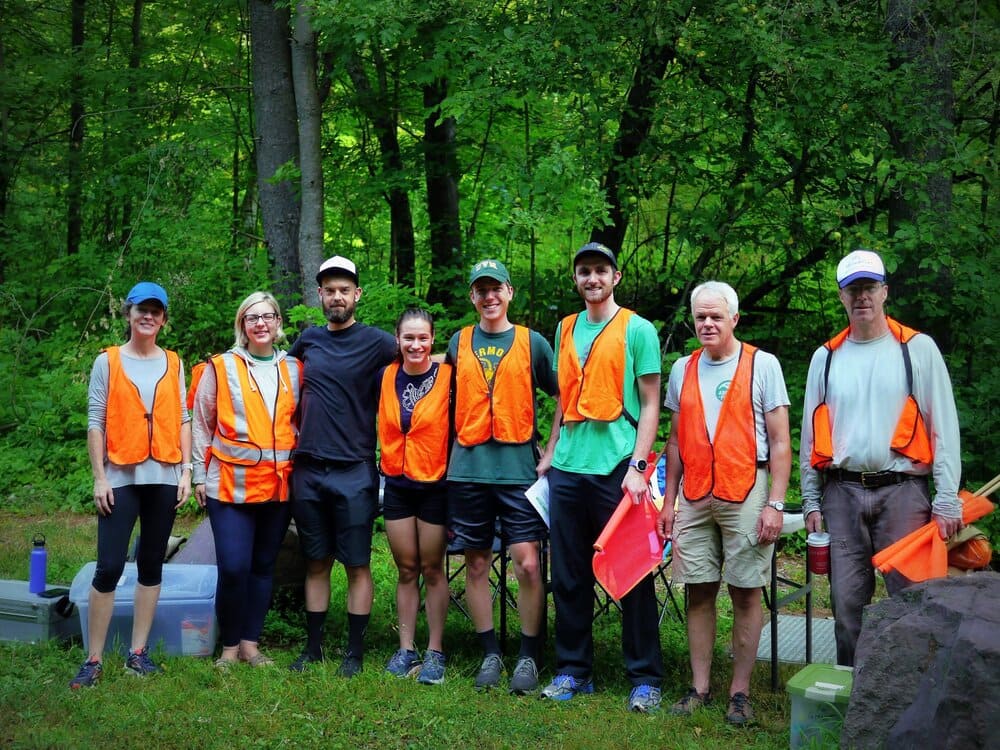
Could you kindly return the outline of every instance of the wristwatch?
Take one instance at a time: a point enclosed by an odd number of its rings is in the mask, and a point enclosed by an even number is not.
[[[785,504],[782,500],[770,500],[767,502],[767,506],[776,510],[780,512],[784,512]]]
[[[643,459],[633,459],[629,461],[629,467],[637,469],[639,472],[644,474],[647,469],[648,465],[647,461]]]

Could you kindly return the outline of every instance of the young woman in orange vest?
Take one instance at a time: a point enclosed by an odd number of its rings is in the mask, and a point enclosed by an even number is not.
[[[127,294],[122,312],[127,322],[124,345],[106,348],[97,358],[92,370],[88,395],[88,452],[94,478],[93,496],[98,512],[97,564],[89,595],[87,659],[69,685],[72,689],[95,686],[102,673],[102,656],[113,611],[116,586],[125,566],[129,542],[136,520],[140,520],[141,536],[136,552],[137,578],[131,644],[125,669],[140,677],[162,671],[148,656],[147,641],[159,597],[163,562],[177,508],[187,500],[190,492],[191,462],[191,430],[186,406],[182,363],[176,353],[158,347],[157,337],[167,320],[167,293],[158,284],[140,281]]]
[[[195,493],[199,503],[208,510],[215,542],[218,573],[216,608],[223,650],[214,665],[223,670],[242,660],[254,667],[272,665],[273,661],[259,651],[258,643],[271,598],[275,563],[290,520],[288,487],[292,454],[298,434],[293,419],[299,399],[302,364],[273,345],[284,338],[279,305],[271,293],[254,292],[241,303],[235,316],[233,349],[211,358],[202,376],[195,396],[193,416]]]
[[[384,509],[386,533],[398,571],[396,594],[399,647],[387,663],[387,671],[401,678],[419,673],[419,683],[438,684],[444,681],[445,663],[442,640],[450,593],[444,568],[446,544],[447,491],[445,477],[450,439],[451,365],[431,361],[434,338],[433,317],[424,310],[409,307],[395,324],[400,360],[386,367],[382,374],[378,424],[382,472],[385,476]],[[425,605],[429,634],[428,647],[421,661],[415,645],[415,629],[420,600],[418,577],[422,575],[426,589]]]

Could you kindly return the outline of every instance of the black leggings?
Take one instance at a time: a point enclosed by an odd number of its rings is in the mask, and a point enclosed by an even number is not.
[[[140,520],[140,535],[136,558],[139,585],[156,586],[161,583],[162,569],[168,541],[176,515],[177,485],[129,485],[113,489],[114,503],[110,516],[98,516],[97,563],[92,585],[99,593],[113,592],[123,572],[128,552],[128,545],[136,520]]]

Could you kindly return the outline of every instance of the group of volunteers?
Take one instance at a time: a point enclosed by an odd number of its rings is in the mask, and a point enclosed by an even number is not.
[[[90,376],[88,444],[98,516],[98,561],[90,593],[88,658],[70,684],[75,688],[97,683],[118,580],[135,520],[141,519],[133,631],[125,668],[140,676],[160,671],[147,651],[169,531],[190,486],[212,522],[219,572],[216,604],[222,649],[215,666],[274,664],[258,647],[279,547],[293,517],[305,559],[306,644],[289,668],[297,673],[322,660],[334,560],[346,569],[347,640],[338,673],[349,678],[361,671],[374,592],[370,562],[381,475],[386,536],[398,571],[396,606],[399,643],[386,671],[433,685],[445,680],[444,627],[450,594],[444,563],[447,547],[465,552],[466,604],[484,657],[473,682],[479,690],[500,686],[506,672],[494,626],[490,571],[497,534],[513,560],[521,640],[506,686],[517,696],[538,692],[546,589],[541,566],[542,542],[551,541],[551,589],[555,607],[555,675],[538,695],[561,702],[593,691],[593,544],[626,492],[635,503],[652,502],[646,461],[654,444],[660,419],[661,351],[655,326],[614,300],[622,274],[613,250],[590,242],[573,255],[573,282],[586,307],[558,323],[552,348],[542,334],[511,322],[507,313],[515,292],[507,267],[489,258],[471,267],[469,298],[480,320],[454,333],[443,356],[434,354],[435,323],[427,311],[410,307],[399,316],[394,336],[355,320],[362,289],[356,265],[340,255],[324,261],[316,276],[326,325],[304,329],[286,353],[274,346],[284,338],[280,308],[272,295],[256,291],[237,308],[232,349],[208,360],[188,401],[180,358],[156,345],[169,309],[165,290],[141,281],[125,297],[126,342],[99,354]],[[836,282],[850,325],[814,353],[806,382],[800,454],[803,509],[810,532],[826,527],[831,537],[831,590],[839,664],[852,665],[864,607],[874,595],[873,554],[934,518],[944,538],[961,528],[958,420],[947,369],[933,339],[886,316],[886,269],[877,253],[857,249],[838,263]],[[749,686],[762,626],[761,591],[769,576],[773,544],[781,532],[792,459],[786,386],[778,359],[736,338],[738,295],[728,284],[708,280],[693,289],[690,302],[699,348],[672,365],[663,404],[671,413],[659,537],[673,544],[673,581],[685,584],[692,685],[670,708],[684,716],[710,703],[717,593],[725,580],[733,606],[733,665],[726,719],[737,726],[753,720]],[[655,587],[649,576],[622,598],[622,647],[633,712],[660,708],[663,671]],[[538,445],[538,391],[557,398],[549,441]],[[524,492],[542,475],[549,481],[549,518],[545,521]],[[422,653],[415,639],[420,606],[426,613],[428,640]],[[897,573],[885,577],[891,595],[909,583]]]

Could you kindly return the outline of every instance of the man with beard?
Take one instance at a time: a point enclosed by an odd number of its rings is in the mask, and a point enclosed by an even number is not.
[[[816,350],[811,361],[806,382],[800,453],[802,498],[807,532],[821,531],[824,521],[830,534],[830,575],[838,664],[853,666],[864,606],[870,602],[876,585],[871,556],[933,519],[944,540],[961,528],[962,506],[957,496],[961,469],[958,419],[948,370],[933,339],[888,317],[885,311],[888,288],[883,260],[871,250],[858,249],[845,256],[837,266],[838,294],[848,316],[849,326]],[[911,582],[895,571],[884,576],[887,592],[893,596]],[[932,474],[935,494],[932,502],[927,478]]]
[[[373,522],[377,512],[378,476],[375,462],[376,418],[379,390],[378,372],[396,358],[397,346],[394,336],[356,321],[355,308],[362,295],[355,263],[336,255],[324,261],[317,274],[318,296],[328,324],[304,330],[288,352],[305,364],[299,415],[299,441],[293,457],[292,510],[307,566],[305,585],[307,645],[289,669],[301,673],[309,664],[323,659],[322,643],[330,596],[330,577],[334,559],[344,564],[347,580],[348,643],[340,668],[340,675],[350,678],[362,669],[365,633],[374,596],[370,564]]]
[[[543,698],[562,701],[593,692],[593,545],[626,491],[635,503],[649,501],[649,486],[645,477],[646,459],[656,437],[659,414],[660,352],[656,330],[650,322],[615,303],[614,289],[621,279],[614,252],[599,243],[587,243],[575,254],[573,279],[587,309],[563,319],[556,332],[556,346],[559,401],[543,463],[552,462],[549,472],[553,594],[556,611],[555,629],[556,675],[541,694]],[[629,711],[650,712],[659,708],[663,670],[653,578],[649,575],[622,599],[622,641],[627,677],[632,686],[628,702]]]

